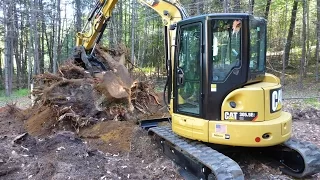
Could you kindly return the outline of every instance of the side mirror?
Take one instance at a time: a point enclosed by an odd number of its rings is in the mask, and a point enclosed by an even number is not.
[[[183,86],[184,84],[184,73],[182,69],[183,68],[178,67],[177,70],[177,85],[180,86],[180,85]]]

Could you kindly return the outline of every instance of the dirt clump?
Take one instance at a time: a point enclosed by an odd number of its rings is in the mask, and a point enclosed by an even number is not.
[[[37,114],[34,115],[29,118],[28,119],[25,123],[25,129],[33,136],[45,136],[50,134],[50,132],[54,126],[55,124],[56,119],[55,116],[57,113],[57,109],[53,107],[42,106],[37,110]]]
[[[137,126],[131,122],[111,121],[106,122],[100,122],[90,127],[83,128],[79,133],[79,136],[83,139],[88,142],[89,145],[102,151],[107,153],[116,154],[129,152],[131,149],[131,143],[133,140],[134,126]]]

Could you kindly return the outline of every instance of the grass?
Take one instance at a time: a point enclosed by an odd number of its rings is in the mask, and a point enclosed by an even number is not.
[[[27,89],[20,89],[18,90],[14,90],[11,95],[10,97],[7,97],[5,93],[5,90],[0,90],[0,101],[6,101],[14,99],[21,97],[24,97],[29,95],[30,91]]]
[[[314,107],[319,108],[320,106],[320,100],[319,102],[318,98],[309,98],[311,99],[306,99],[302,100],[305,101],[303,102]]]
[[[156,68],[154,67],[144,67],[140,69],[142,70],[142,72],[147,75],[151,75],[152,72],[156,72]]]

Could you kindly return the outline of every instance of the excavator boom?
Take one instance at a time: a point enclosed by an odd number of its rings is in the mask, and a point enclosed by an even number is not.
[[[88,50],[92,50],[97,43],[99,43],[104,31],[111,16],[112,11],[118,1],[119,0],[97,0],[97,1],[94,8],[90,13],[87,19],[86,25],[83,27],[82,31],[77,33],[76,47],[77,46],[83,46],[88,52]],[[89,30],[87,30],[87,25],[90,25]]]
[[[76,36],[76,45],[74,49],[74,57],[77,62],[83,67],[88,70],[90,70],[94,64],[101,67],[102,70],[106,70],[106,67],[96,59],[94,57],[94,50],[96,46],[100,41],[107,26],[107,24],[111,17],[114,8],[118,1],[119,0],[97,0],[93,9],[89,14],[87,18],[87,21],[81,32],[78,32]],[[154,10],[162,17],[165,29],[165,40],[166,58],[168,66],[166,67],[169,69],[171,57],[174,57],[174,53],[175,37],[176,32],[174,27],[177,22],[188,17],[188,15],[185,10],[178,1],[156,0],[137,0],[142,4],[147,6]],[[170,27],[173,30],[169,31]]]
[[[104,32],[108,22],[111,17],[113,9],[114,9],[116,4],[117,4],[118,0],[97,0],[94,9],[92,10],[87,18],[87,21],[81,32],[78,32],[76,38],[76,46],[83,46],[86,51],[92,51],[95,45],[99,43]],[[183,19],[188,17],[188,16],[184,8],[180,5],[178,1],[174,2],[163,0],[156,0],[152,1],[148,0],[147,1],[143,0],[138,0],[140,3],[145,5],[156,11],[162,18],[165,26],[169,26],[174,24]],[[171,36],[169,41],[174,42],[175,37]],[[174,30],[172,34],[175,34]],[[88,29],[88,24],[90,26]]]

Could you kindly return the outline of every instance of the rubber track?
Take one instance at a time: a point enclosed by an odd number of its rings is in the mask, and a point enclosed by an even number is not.
[[[300,154],[304,160],[305,166],[305,168],[303,172],[301,173],[293,173],[292,176],[299,178],[305,177],[306,176],[315,174],[320,172],[320,149],[316,146],[313,144],[308,142],[302,141],[296,140],[298,139],[291,138],[291,139],[285,142],[284,145],[285,146],[289,148],[294,150]]]
[[[156,127],[148,129],[177,147],[174,149],[180,150],[186,154],[190,157],[196,160],[209,168],[218,180],[244,180],[244,175],[241,169],[237,163],[230,158],[199,142],[186,139],[177,135],[172,131],[170,127]]]

